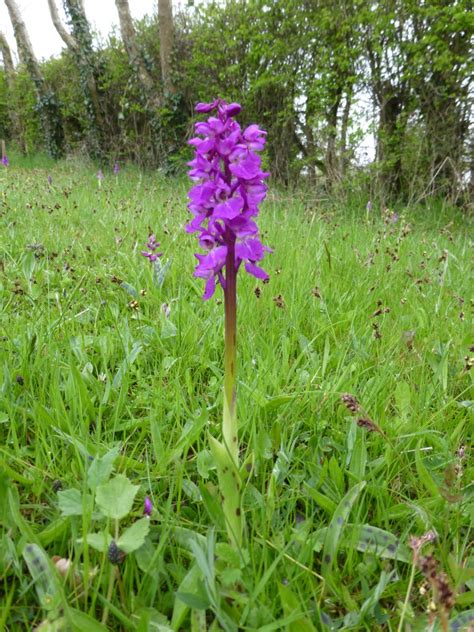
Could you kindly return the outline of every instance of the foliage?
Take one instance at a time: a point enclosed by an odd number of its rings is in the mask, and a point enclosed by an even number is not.
[[[209,453],[206,432],[217,433],[221,412],[222,344],[216,344],[216,322],[223,339],[221,296],[203,305],[201,284],[192,280],[191,237],[185,234],[187,182],[138,173],[124,164],[117,178],[108,170],[99,190],[95,171],[74,160],[54,165],[39,159],[26,170],[19,155],[10,153],[11,167],[0,172],[1,207],[0,420],[0,628],[21,629],[123,630],[238,629],[383,629],[403,623],[425,631],[428,596],[419,592],[426,580],[412,561],[410,538],[434,530],[438,536],[422,554],[433,553],[456,595],[450,622],[466,627],[473,616],[472,489],[473,467],[468,437],[472,411],[472,342],[469,318],[469,225],[457,210],[433,203],[415,209],[401,205],[385,216],[376,203],[367,217],[365,200],[353,198],[343,207],[315,200],[313,191],[273,191],[261,211],[261,229],[275,251],[268,261],[269,285],[243,277],[239,297],[239,397],[243,456],[253,462],[243,493],[248,547],[238,552],[227,544],[215,464]],[[160,234],[163,264],[155,277],[140,253],[150,227]],[[365,410],[353,415],[340,403],[341,393],[353,393]],[[144,495],[152,497],[154,512],[143,520]]]
[[[161,75],[157,16],[147,18],[135,23],[138,44],[147,68],[156,83],[159,103],[151,108],[119,38],[113,33],[104,45],[93,47],[89,28],[75,0],[65,2],[73,34],[81,43],[80,53],[64,52],[60,59],[43,63],[49,86],[54,87],[60,105],[68,152],[98,156],[104,163],[117,157],[131,159],[142,166],[161,167],[168,171],[179,171],[188,155],[184,148],[191,131],[194,103],[218,97],[243,103],[246,124],[257,121],[268,131],[267,160],[271,173],[288,185],[307,180],[321,196],[338,193],[360,173],[360,141],[373,136],[376,156],[369,170],[362,174],[361,182],[370,174],[370,194],[386,204],[397,199],[411,200],[442,194],[462,204],[470,199],[466,180],[471,169],[472,75],[469,0],[416,2],[412,0],[337,0],[286,0],[272,3],[265,0],[230,0],[198,4],[174,15],[173,95],[164,94]],[[9,94],[5,83],[0,83],[0,103],[16,104],[23,125],[20,139],[6,138],[31,152],[41,144],[30,128],[30,121],[38,120],[31,102]],[[24,80],[21,73],[15,79],[15,84]]]

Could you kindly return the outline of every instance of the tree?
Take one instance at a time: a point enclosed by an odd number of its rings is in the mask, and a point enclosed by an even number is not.
[[[4,69],[8,91],[11,97],[14,91],[15,73],[10,47],[7,40],[3,32],[0,31],[0,53],[2,54]],[[14,139],[21,147],[22,143],[22,137],[20,127],[20,123],[17,109],[14,107],[10,107],[8,111],[8,117],[11,124],[11,128],[9,136]]]
[[[46,84],[39,64],[34,53],[25,24],[15,0],[5,0],[14,31],[21,63],[25,66],[32,79],[35,89],[37,107],[44,136],[47,153],[56,159],[63,154],[63,145],[64,137],[60,109],[54,94]]]
[[[148,110],[153,109],[158,109],[161,104],[161,99],[156,87],[156,82],[147,68],[140,50],[138,46],[135,30],[130,12],[128,0],[115,0],[116,5],[119,17],[122,39],[128,56],[129,62],[138,77],[141,86],[146,100],[146,106]]]
[[[62,23],[54,0],[48,0],[48,5],[53,23],[58,33],[62,38],[78,67],[79,77],[83,93],[87,125],[87,138],[89,153],[95,157],[102,157],[104,153],[105,123],[102,114],[98,84],[99,71],[97,67],[92,44],[92,37],[89,24],[86,15],[83,0],[64,0],[64,7],[71,26],[71,32],[68,32]]]
[[[162,77],[165,93],[170,94],[174,93],[174,88],[171,73],[171,64],[173,44],[173,20],[171,0],[158,0],[159,39],[160,41],[160,57]]]

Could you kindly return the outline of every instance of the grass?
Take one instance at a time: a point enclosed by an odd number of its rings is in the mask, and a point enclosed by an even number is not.
[[[109,173],[99,189],[94,171],[73,163],[48,167],[11,167],[1,172],[0,349],[0,630],[151,630],[423,630],[430,629],[426,613],[433,594],[414,562],[408,539],[434,530],[437,539],[423,548],[423,555],[432,553],[455,594],[449,629],[467,629],[473,619],[472,484],[469,438],[472,431],[472,341],[468,221],[446,208],[400,209],[398,223],[384,222],[378,213],[367,223],[364,208],[322,206],[307,193],[272,193],[261,211],[264,241],[275,249],[264,265],[272,277],[268,285],[239,276],[238,403],[242,446],[255,465],[245,488],[246,546],[237,553],[227,543],[207,434],[220,435],[224,309],[219,296],[207,303],[200,300],[204,284],[193,276],[195,240],[181,229],[186,219],[186,182],[123,169],[118,178]],[[139,252],[152,230],[161,242],[163,268],[157,275]],[[111,537],[130,546],[129,554],[115,566],[106,555]],[[125,537],[126,529],[142,519],[145,494],[153,500],[153,515]],[[354,414],[341,403],[341,394],[352,393],[364,409]],[[115,513],[107,503],[121,502],[129,492],[131,501]],[[109,489],[110,479],[125,486],[119,494]],[[444,612],[440,604],[434,625],[439,630]]]

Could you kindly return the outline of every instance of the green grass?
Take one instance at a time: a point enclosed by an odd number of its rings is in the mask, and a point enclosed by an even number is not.
[[[108,173],[100,190],[94,172],[73,163],[53,167],[4,169],[0,173],[0,385],[0,630],[58,630],[62,620],[73,630],[331,630],[425,630],[430,593],[419,594],[424,577],[413,569],[409,538],[435,529],[438,538],[422,550],[433,553],[456,594],[451,629],[466,629],[474,599],[472,536],[473,467],[469,447],[472,423],[472,371],[466,369],[472,350],[468,224],[452,208],[399,209],[399,222],[386,225],[378,215],[368,224],[364,209],[321,206],[307,193],[271,193],[260,212],[264,241],[275,250],[264,263],[272,278],[267,285],[239,276],[238,408],[243,456],[251,456],[255,465],[245,490],[246,539],[243,552],[228,547],[207,436],[220,434],[223,337],[222,296],[202,302],[203,282],[193,277],[195,239],[181,230],[186,220],[186,183],[124,169],[117,179]],[[119,523],[100,515],[90,468],[108,468],[105,456],[113,448],[108,463],[138,486],[132,510]],[[142,517],[145,494],[152,498],[154,509],[145,543],[116,566],[86,542],[89,534],[107,531],[115,537]],[[162,244],[164,273],[157,277],[140,252],[151,230]],[[340,403],[344,392],[355,395],[364,410],[355,416]],[[73,561],[66,579],[52,566],[53,555]],[[76,515],[64,515],[71,488],[76,490]],[[374,421],[380,432],[356,425],[361,415]]]

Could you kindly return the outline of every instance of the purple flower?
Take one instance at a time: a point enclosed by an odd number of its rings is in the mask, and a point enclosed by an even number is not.
[[[101,169],[99,169],[97,174],[97,178],[100,183],[104,178],[104,175]]]
[[[113,170],[113,173],[116,175],[118,175],[120,171],[120,167],[118,162],[115,162]]]
[[[10,166],[9,165],[9,160],[6,154],[5,153],[2,157],[2,164],[6,167]]]
[[[150,262],[154,262],[160,257],[161,257],[163,253],[156,252],[160,245],[156,240],[155,234],[150,234],[146,245],[149,250],[142,250],[141,253],[144,257],[148,258]]]
[[[199,234],[199,243],[208,253],[195,255],[198,260],[194,275],[207,280],[203,299],[208,300],[214,293],[217,281],[225,290],[228,257],[234,256],[234,267],[237,272],[242,263],[247,272],[260,279],[268,279],[267,273],[257,265],[270,250],[260,242],[257,225],[253,219],[259,214],[259,203],[265,199],[267,189],[264,180],[270,175],[262,170],[260,156],[256,153],[264,148],[266,133],[254,123],[243,130],[233,117],[241,111],[241,106],[236,103],[227,104],[224,100],[217,99],[210,103],[198,103],[195,109],[201,113],[212,113],[206,122],[196,122],[195,129],[198,136],[189,141],[195,152],[193,160],[188,163],[191,168],[188,174],[195,184],[190,190],[188,208],[194,217],[186,227],[187,232]]]
[[[389,219],[390,223],[396,223],[398,221],[399,217],[398,213],[394,212],[395,213],[392,213]]]
[[[144,502],[144,508],[143,512],[145,516],[150,517],[152,513],[153,507],[151,499],[147,496],[146,495]]]
[[[369,214],[372,210],[372,204],[371,200],[368,200],[366,207],[367,214],[368,212]]]
[[[47,178],[48,184],[49,185],[51,186],[53,182],[52,176],[50,175],[49,174]]]

